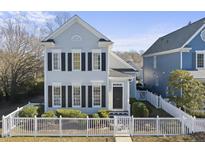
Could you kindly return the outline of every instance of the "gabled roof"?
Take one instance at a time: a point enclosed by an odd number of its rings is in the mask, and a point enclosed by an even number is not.
[[[68,21],[58,28],[43,40],[43,42],[54,39],[57,36],[62,33],[72,25],[77,22],[77,23],[81,24],[81,25],[92,33],[102,41],[102,40],[105,41],[111,42],[109,38],[108,38],[104,35],[98,31],[93,27],[90,25],[85,21],[83,19],[76,15],[72,16],[74,17],[71,17]]]
[[[143,55],[143,56],[145,55],[157,53],[161,52],[175,49],[179,48],[183,48],[188,42],[199,30],[200,29],[204,26],[205,22],[205,18],[203,18],[193,23],[179,29],[162,37],[161,37],[146,51]]]

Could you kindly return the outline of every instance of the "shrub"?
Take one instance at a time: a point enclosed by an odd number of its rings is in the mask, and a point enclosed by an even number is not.
[[[56,117],[55,111],[48,111],[44,113],[40,116],[43,117]]]
[[[41,117],[41,116],[44,112],[44,106],[42,105],[38,105],[37,107],[36,105],[38,114],[37,116],[40,117]]]
[[[205,118],[205,112],[192,112],[191,115],[196,117],[197,118]]]
[[[109,112],[111,111],[108,110],[102,109],[98,111],[98,114],[100,118],[109,118]]]
[[[92,114],[88,117],[93,118],[100,118],[99,115],[100,114],[95,113],[93,114]]]
[[[132,104],[138,101],[134,98],[130,98],[130,104]]]
[[[24,107],[19,113],[19,117],[34,117],[36,115],[37,117],[38,114],[37,109],[38,111],[38,107],[34,106],[26,106],[28,107]]]
[[[56,114],[59,118],[60,114],[63,118],[64,117],[79,118],[86,118],[87,116],[87,114],[83,113],[82,114],[80,110],[68,109],[58,109],[57,111],[56,109]]]
[[[140,102],[136,102],[132,104],[132,113],[134,117],[148,117],[149,115],[149,111],[145,104]]]

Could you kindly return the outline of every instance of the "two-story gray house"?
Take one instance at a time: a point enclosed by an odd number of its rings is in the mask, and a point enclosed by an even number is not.
[[[205,18],[197,21],[193,23],[189,23],[189,24],[171,33],[159,38],[143,55],[143,73],[144,83],[146,87],[152,91],[161,95],[164,97],[167,97],[168,91],[168,80],[170,73],[175,70],[186,70],[190,72],[193,76],[195,78],[202,81],[205,81]]]
[[[100,109],[107,109],[117,114],[129,114],[130,107],[129,102],[129,97],[135,97],[136,91],[136,69],[127,63],[111,51],[113,42],[79,17],[74,15],[72,18],[43,40],[43,44],[47,47],[44,53],[44,73],[45,77],[44,82],[44,89],[45,111],[58,109],[59,108],[63,108],[78,109],[85,113],[91,114],[96,112]]]

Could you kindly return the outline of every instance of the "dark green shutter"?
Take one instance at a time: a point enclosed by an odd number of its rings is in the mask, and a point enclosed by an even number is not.
[[[88,55],[88,71],[92,71],[92,52],[89,52]]]
[[[88,86],[88,107],[91,108],[92,106],[92,86]]]
[[[81,94],[82,103],[82,107],[86,107],[86,88],[83,84],[83,86],[81,86],[81,93],[82,95]]]
[[[68,71],[72,71],[72,53],[68,53],[68,61],[67,59],[68,63]]]
[[[66,107],[66,87],[64,86],[62,86],[62,107]]]
[[[81,70],[84,71],[85,71],[86,61],[85,57],[85,53],[83,53],[85,52],[81,53]]]
[[[102,61],[101,65],[102,71],[106,71],[106,53],[101,53],[101,56],[102,60],[100,61]]]
[[[64,71],[65,71],[65,53],[61,53],[61,70]]]
[[[72,107],[72,86],[68,86],[68,107]]]
[[[47,61],[48,71],[52,71],[52,53],[50,51],[47,55]]]
[[[101,93],[102,99],[102,107],[106,107],[106,86],[102,85],[102,89]]]
[[[52,107],[52,86],[49,85],[48,88],[48,107]]]

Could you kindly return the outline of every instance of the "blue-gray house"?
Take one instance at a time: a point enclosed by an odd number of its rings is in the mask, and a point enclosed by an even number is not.
[[[189,71],[197,80],[205,81],[205,18],[197,21],[193,23],[189,23],[188,25],[177,30],[158,39],[143,55],[143,71],[144,83],[147,88],[154,92],[166,97],[168,93],[168,88],[167,84],[169,76],[172,71],[180,69]]]

